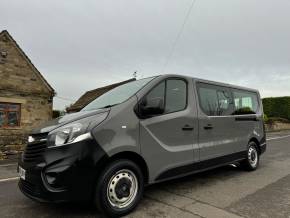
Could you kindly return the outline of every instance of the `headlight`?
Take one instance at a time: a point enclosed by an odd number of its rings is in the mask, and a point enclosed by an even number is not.
[[[80,123],[77,123],[70,125],[56,133],[55,138],[55,145],[58,146],[69,143],[73,142],[80,133],[82,129],[83,125]]]
[[[92,137],[88,129],[91,123],[93,127],[94,127],[101,123],[106,117],[108,113],[104,113],[97,116],[95,116],[87,118],[68,124],[53,131],[49,134],[48,145],[48,147],[51,147],[60,146],[72,143],[78,142],[84,140],[89,139]]]

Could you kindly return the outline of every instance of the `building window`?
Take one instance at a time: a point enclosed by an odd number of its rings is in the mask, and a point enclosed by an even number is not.
[[[11,127],[19,127],[20,125],[20,112],[21,108],[20,104],[10,103],[0,103],[0,128]]]

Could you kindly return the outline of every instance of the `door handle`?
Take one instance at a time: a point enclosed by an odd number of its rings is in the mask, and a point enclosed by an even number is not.
[[[213,129],[213,126],[210,124],[206,125],[208,126],[204,126],[204,129],[207,130]]]
[[[186,125],[181,129],[184,131],[192,131],[194,128],[192,126]]]

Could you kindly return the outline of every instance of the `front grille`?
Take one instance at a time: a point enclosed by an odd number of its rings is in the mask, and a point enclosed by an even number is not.
[[[40,188],[33,184],[25,180],[20,179],[19,184],[20,188],[26,193],[33,196],[40,196],[41,192]]]
[[[34,141],[29,143],[29,141],[24,151],[23,156],[23,161],[26,162],[34,162],[38,161],[42,159],[42,156],[47,146],[46,142],[48,133],[43,133],[39,134],[32,135],[33,139],[34,137]]]

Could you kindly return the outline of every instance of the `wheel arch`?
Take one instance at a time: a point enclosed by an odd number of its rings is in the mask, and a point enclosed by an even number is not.
[[[149,180],[149,170],[147,165],[143,157],[139,154],[135,152],[129,151],[123,151],[125,152],[120,152],[113,155],[107,158],[97,165],[99,165],[98,168],[100,170],[105,168],[105,166],[114,161],[120,159],[126,159],[131,161],[138,165],[143,173],[144,179],[145,184],[148,184]]]
[[[259,144],[260,146],[260,143],[258,139],[254,137],[253,137],[249,140],[248,145],[250,142],[254,142],[257,146],[256,145],[259,155],[261,154],[261,150]]]

